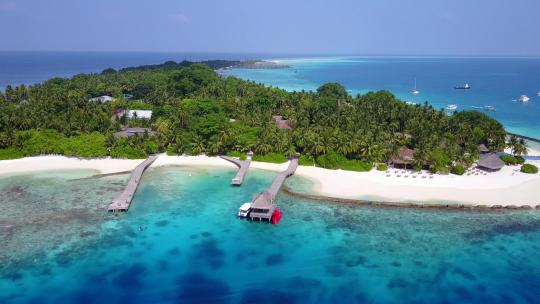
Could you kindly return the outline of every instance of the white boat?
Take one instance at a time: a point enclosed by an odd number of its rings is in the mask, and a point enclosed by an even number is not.
[[[530,98],[526,95],[521,95],[519,99],[517,100],[522,103],[526,103],[530,101]]]
[[[242,217],[243,218],[248,217],[249,214],[251,210],[251,203],[244,203],[239,209],[238,213],[238,217]]]
[[[493,106],[487,105],[483,107],[484,110],[491,111],[496,111],[495,107]]]
[[[409,105],[413,106],[417,105],[417,103],[409,101],[406,101],[406,104]]]
[[[538,97],[540,97],[540,90],[537,94]]]
[[[468,83],[464,83],[466,84],[459,86],[455,86],[454,89],[459,90],[467,90],[471,88],[469,84]]]
[[[416,95],[420,93],[417,89],[416,77],[414,80],[414,89],[412,90],[411,91],[412,94]]]
[[[451,104],[447,106],[446,109],[452,111],[457,109],[458,107],[458,106],[454,104]]]

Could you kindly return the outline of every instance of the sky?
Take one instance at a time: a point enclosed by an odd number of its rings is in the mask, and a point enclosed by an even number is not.
[[[540,0],[295,0],[82,0],[0,0],[0,51],[121,51],[290,54],[410,55],[540,56]]]

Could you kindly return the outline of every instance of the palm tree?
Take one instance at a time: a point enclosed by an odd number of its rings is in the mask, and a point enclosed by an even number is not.
[[[518,155],[526,155],[528,152],[527,148],[528,148],[527,142],[522,138],[520,138],[514,146],[513,150],[513,154]]]
[[[507,144],[507,145],[511,150],[512,148],[512,152],[515,153],[514,150],[516,146],[517,145],[519,144],[519,140],[518,140],[517,136],[513,135],[511,135]]]

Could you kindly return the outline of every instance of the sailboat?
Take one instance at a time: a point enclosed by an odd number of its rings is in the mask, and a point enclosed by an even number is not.
[[[417,89],[417,85],[416,78],[414,80],[414,89],[412,90],[411,91],[412,94],[416,95],[420,93]]]

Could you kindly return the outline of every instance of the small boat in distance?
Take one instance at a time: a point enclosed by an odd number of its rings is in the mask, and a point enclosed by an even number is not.
[[[540,97],[540,90],[537,94],[538,97]]]
[[[414,82],[414,89],[410,91],[414,95],[416,95],[420,93],[417,89],[417,82],[415,77]]]
[[[417,104],[417,103],[409,101],[406,101],[406,104],[412,106],[418,105]]]
[[[469,84],[467,83],[463,84],[465,85],[459,86],[454,86],[454,89],[459,90],[467,90],[471,88]]]
[[[489,111],[496,111],[495,107],[488,105],[487,105],[483,107],[484,110]]]
[[[458,106],[454,104],[451,104],[447,106],[446,109],[452,111],[456,110],[458,107]]]
[[[530,101],[530,98],[526,95],[521,95],[519,99],[517,100],[522,103],[526,103]]]

